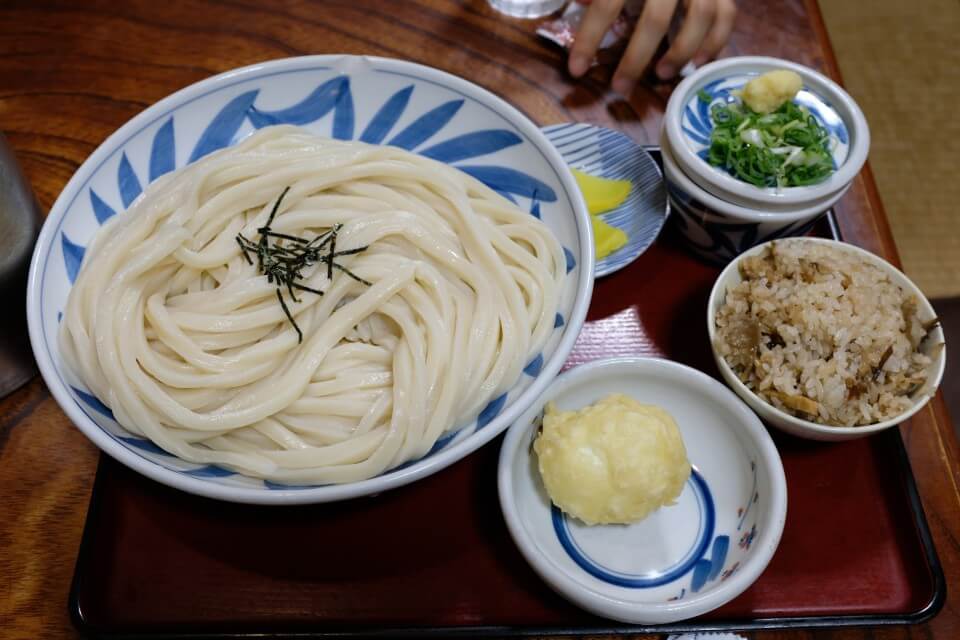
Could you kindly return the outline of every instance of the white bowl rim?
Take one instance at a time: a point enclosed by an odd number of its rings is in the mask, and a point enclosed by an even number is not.
[[[842,241],[824,238],[808,237],[799,237],[774,240],[757,245],[737,256],[727,265],[716,279],[708,299],[706,315],[709,341],[718,367],[726,380],[742,398],[751,398],[768,410],[778,419],[795,427],[796,431],[805,431],[826,436],[864,436],[879,432],[902,423],[910,418],[921,409],[935,396],[944,375],[946,360],[946,346],[941,326],[935,329],[944,346],[938,354],[935,375],[927,393],[917,399],[911,407],[893,418],[868,425],[849,427],[824,425],[798,418],[779,409],[765,400],[746,386],[733,371],[715,347],[716,333],[713,308],[719,309],[719,298],[726,295],[726,291],[721,291],[722,284],[729,278],[731,269],[739,269],[740,262],[746,257],[760,253],[773,242],[800,241],[816,243],[847,250],[865,259],[906,283],[910,293],[916,297],[923,312],[935,315],[935,310],[921,291],[904,273],[882,258],[864,249]]]
[[[528,403],[536,399],[558,373],[571,350],[586,316],[592,294],[595,261],[592,231],[586,206],[570,171],[557,170],[556,174],[571,202],[581,243],[579,255],[580,276],[565,330],[553,355],[545,361],[537,378],[487,426],[459,442],[399,470],[359,482],[310,488],[266,489],[222,485],[167,469],[129,450],[106,433],[81,410],[66,388],[51,357],[51,350],[58,348],[45,342],[41,316],[41,290],[44,266],[68,207],[67,201],[76,197],[81,186],[97,166],[136,133],[172,110],[212,92],[253,79],[264,72],[306,70],[319,66],[350,70],[352,65],[371,63],[381,68],[415,73],[420,80],[452,87],[482,104],[495,108],[543,154],[547,162],[555,168],[566,167],[560,155],[533,121],[501,97],[474,83],[433,67],[391,58],[345,54],[327,54],[284,58],[266,61],[223,72],[188,85],[163,98],[129,120],[102,142],[74,173],[51,208],[38,237],[31,260],[27,286],[27,313],[30,342],[43,379],[60,407],[68,417],[99,449],[135,471],[158,482],[197,495],[232,502],[272,505],[310,504],[336,501],[374,494],[404,485],[434,473],[458,461],[490,441],[505,430]]]
[[[787,211],[768,211],[749,208],[719,198],[703,188],[689,177],[677,163],[675,156],[666,137],[661,137],[661,152],[664,168],[664,178],[678,183],[680,188],[697,200],[712,209],[732,218],[754,222],[779,222],[787,224],[806,219],[829,210],[849,189],[852,184],[847,184],[834,193],[804,208]]]
[[[785,474],[779,453],[768,431],[748,406],[722,383],[703,372],[678,362],[656,357],[617,357],[590,361],[572,368],[559,375],[508,431],[502,445],[498,461],[498,491],[502,512],[512,537],[524,557],[542,579],[563,596],[595,614],[630,622],[658,624],[678,621],[706,613],[725,604],[750,587],[767,567],[779,544],[785,523],[788,499]],[[535,543],[522,523],[512,488],[514,483],[512,465],[526,430],[534,415],[542,409],[546,396],[552,397],[583,380],[596,376],[600,371],[611,367],[642,371],[665,368],[687,377],[699,392],[707,394],[743,420],[739,423],[760,453],[759,463],[771,480],[769,505],[757,541],[756,551],[748,556],[735,574],[715,588],[701,592],[683,600],[659,603],[638,603],[602,594],[566,576]],[[648,614],[641,619],[637,612]]]
[[[667,137],[671,142],[679,166],[692,175],[717,189],[734,194],[750,202],[799,205],[827,196],[850,183],[865,163],[870,145],[869,127],[861,108],[841,86],[818,71],[791,61],[765,56],[742,56],[718,60],[705,65],[686,78],[676,88],[669,99],[664,119]],[[845,111],[851,115],[845,119],[851,142],[847,157],[842,166],[824,181],[815,185],[778,189],[760,188],[741,181],[709,166],[682,142],[681,115],[687,97],[706,77],[734,70],[738,67],[744,67],[793,70],[827,98],[839,114]]]

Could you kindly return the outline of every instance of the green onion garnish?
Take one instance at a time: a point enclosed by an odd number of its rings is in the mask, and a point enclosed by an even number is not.
[[[811,185],[823,181],[835,170],[830,148],[829,133],[807,109],[788,100],[771,114],[758,114],[739,102],[714,104],[711,110],[711,118],[714,124],[707,160],[711,165],[721,167],[737,178],[759,187],[787,187]]]

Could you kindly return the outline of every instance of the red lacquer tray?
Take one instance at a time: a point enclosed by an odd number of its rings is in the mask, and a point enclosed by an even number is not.
[[[495,482],[499,439],[455,465],[422,481],[375,497],[312,507],[257,507],[222,503],[179,492],[143,478],[103,455],[98,471],[69,603],[75,623],[85,634],[109,637],[239,636],[247,634],[357,636],[588,634],[652,631],[587,615],[552,592],[530,569],[512,543],[500,512]],[[945,583],[897,429],[866,439],[840,443],[815,443],[773,433],[783,459],[788,485],[788,517],[780,546],[767,570],[751,588],[719,610],[681,624],[657,627],[656,631],[732,629],[920,622],[932,616],[944,605]],[[718,269],[693,260],[668,229],[652,248],[626,269],[597,282],[588,320],[567,365],[618,355],[664,356],[716,375],[705,330],[705,303]],[[821,235],[836,235],[828,217],[815,232]]]

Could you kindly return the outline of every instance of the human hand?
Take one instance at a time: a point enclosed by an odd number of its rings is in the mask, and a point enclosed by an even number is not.
[[[656,74],[663,79],[672,78],[691,59],[699,65],[714,57],[726,43],[732,31],[736,12],[735,0],[685,0],[685,13],[681,29],[670,47],[655,67]],[[629,96],[646,68],[670,25],[678,0],[646,0],[628,45],[616,69],[611,83],[614,90],[624,96]],[[568,62],[569,72],[576,77],[582,76],[588,70],[603,37],[623,8],[625,0],[579,0],[581,4],[589,4],[577,32]]]

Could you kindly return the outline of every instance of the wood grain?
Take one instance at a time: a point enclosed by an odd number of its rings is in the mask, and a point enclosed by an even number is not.
[[[395,57],[425,63],[469,79],[501,95],[541,124],[577,120],[619,128],[643,143],[656,143],[669,84],[644,84],[628,102],[607,90],[610,68],[596,68],[582,81],[572,82],[563,71],[563,54],[532,36],[533,23],[505,19],[489,11],[484,0],[418,0],[280,1],[269,3],[241,0],[214,2],[167,0],[160,3],[142,0],[129,2],[12,1],[4,4],[0,36],[0,123],[46,211],[74,172],[103,140],[130,118],[169,93],[218,72],[269,59],[317,53],[357,53]],[[97,458],[96,450],[69,422],[40,380],[34,381],[0,403],[0,636],[14,638],[57,638],[74,636],[65,605]],[[902,429],[948,584],[960,580],[960,472],[957,445],[940,397]],[[815,0],[741,0],[736,31],[723,55],[762,54],[791,58],[839,78]],[[846,239],[895,261],[897,253],[870,173],[867,168],[837,207]],[[908,627],[760,632],[750,635],[763,639],[908,639],[960,637],[960,596],[950,591],[944,611],[929,623]]]

